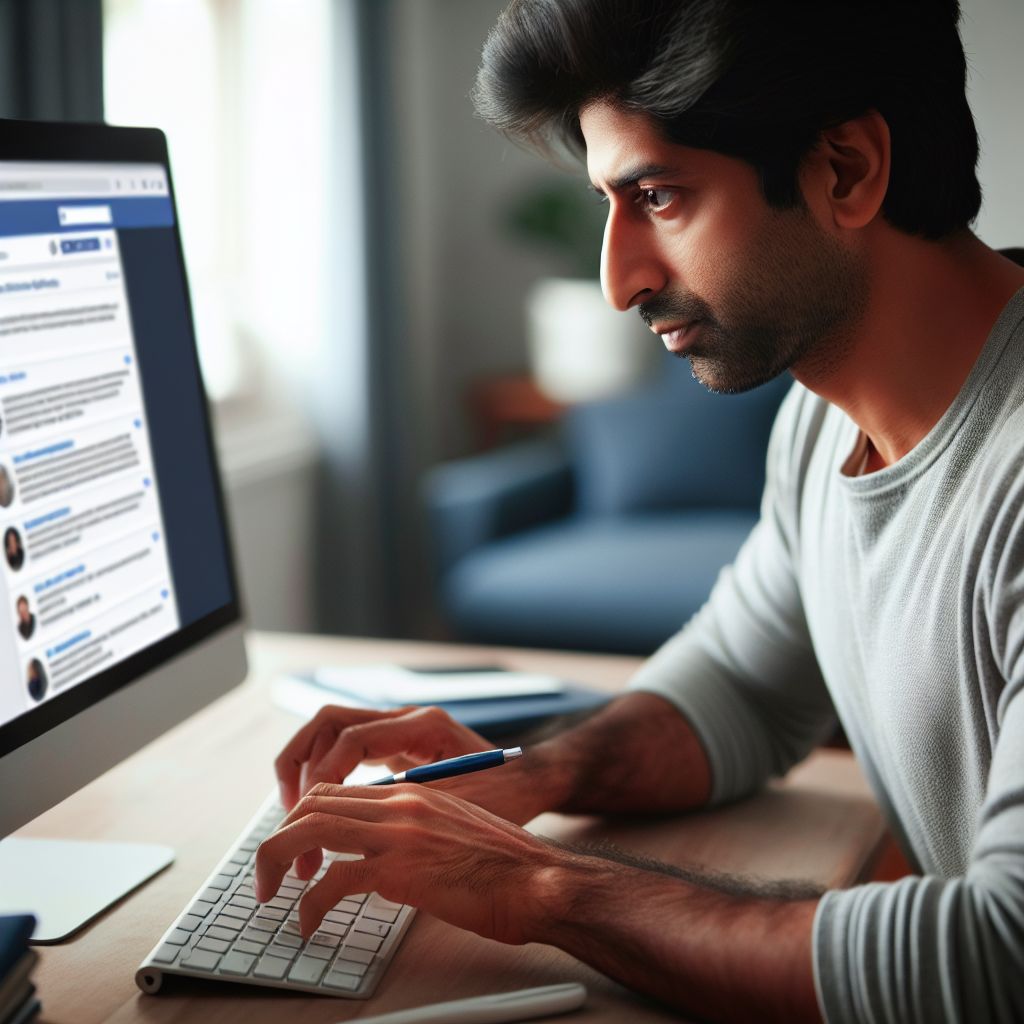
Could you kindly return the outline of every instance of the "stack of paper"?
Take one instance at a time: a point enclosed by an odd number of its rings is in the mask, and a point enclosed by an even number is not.
[[[38,958],[34,950],[30,949],[28,942],[36,923],[31,915],[0,916],[0,1024],[24,1024],[35,1019],[40,1012],[41,1006],[31,979],[31,973]]]
[[[547,675],[503,670],[499,667],[486,666],[416,669],[390,664],[322,667],[280,678],[272,689],[276,704],[307,719],[328,703],[383,710],[410,705],[440,705],[459,721],[489,737],[520,730],[553,715],[567,714],[596,707],[608,700],[607,696]]]

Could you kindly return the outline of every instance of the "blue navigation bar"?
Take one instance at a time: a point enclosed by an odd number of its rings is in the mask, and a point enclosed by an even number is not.
[[[0,237],[72,232],[79,233],[100,227],[96,222],[89,224],[61,223],[59,208],[66,211],[76,206],[96,207],[98,199],[0,200]],[[103,228],[119,230],[152,227],[172,227],[174,223],[173,208],[169,197],[104,198],[100,202],[110,210],[110,222],[101,224]]]

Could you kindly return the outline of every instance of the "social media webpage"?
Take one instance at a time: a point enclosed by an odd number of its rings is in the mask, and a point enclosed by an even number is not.
[[[0,532],[3,538],[0,585],[0,726],[170,635],[230,596],[229,573],[217,522],[216,496],[203,426],[199,386],[166,176],[162,166],[0,165]],[[196,556],[214,559],[186,584],[184,608],[176,577]],[[183,533],[179,564],[173,563],[169,530]],[[201,522],[199,544],[185,536],[190,521]],[[163,447],[169,482],[154,447]]]

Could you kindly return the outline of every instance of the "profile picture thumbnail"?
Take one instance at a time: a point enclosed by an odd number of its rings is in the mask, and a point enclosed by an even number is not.
[[[5,558],[11,570],[18,571],[24,563],[25,553],[23,543],[19,531],[14,527],[8,527],[4,533],[3,541]]]
[[[34,633],[36,625],[36,617],[32,612],[30,607],[28,598],[22,595],[17,598],[16,604],[17,620],[17,628],[19,633],[24,640],[30,639]]]
[[[9,507],[14,500],[15,494],[15,488],[13,480],[6,466],[0,463],[0,507],[5,508]]]
[[[42,661],[34,658],[28,664],[26,675],[28,692],[31,698],[37,702],[41,701],[46,694],[48,687],[48,680]]]

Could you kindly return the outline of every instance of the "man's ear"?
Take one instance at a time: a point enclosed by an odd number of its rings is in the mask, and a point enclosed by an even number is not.
[[[842,229],[862,228],[872,221],[880,211],[888,188],[891,158],[891,142],[888,124],[876,110],[823,131],[818,144],[806,160],[802,177],[805,197],[810,205]]]

